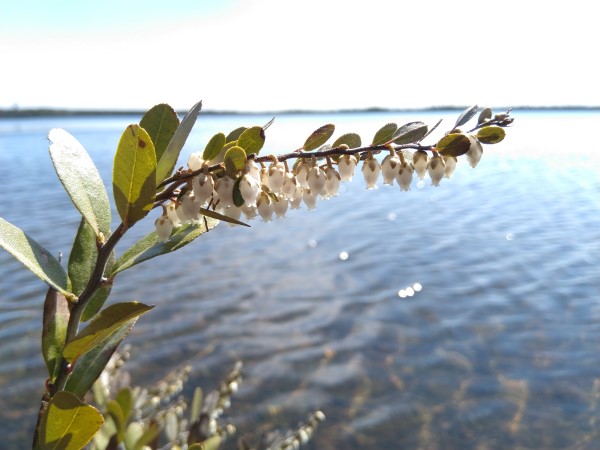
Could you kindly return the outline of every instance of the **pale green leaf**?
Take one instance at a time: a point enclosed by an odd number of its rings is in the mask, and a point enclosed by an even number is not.
[[[42,280],[69,298],[73,296],[67,290],[67,275],[63,268],[57,259],[52,256],[48,251],[23,231],[0,217],[0,246],[6,250]]]
[[[332,145],[332,149],[344,144],[347,145],[350,149],[357,148],[361,146],[361,139],[359,135],[355,133],[347,133],[337,138]]]
[[[478,130],[476,135],[478,140],[482,143],[487,144],[493,144],[501,142],[505,136],[505,131],[503,128],[496,126],[487,126]]]
[[[478,120],[478,124],[483,124],[486,120],[490,120],[492,117],[492,112],[491,108],[487,107],[483,109],[479,115]]]
[[[264,145],[265,141],[265,134],[263,128],[259,126],[254,126],[243,131],[237,140],[237,145],[243,149],[247,155],[253,154],[258,154]]]
[[[243,127],[239,127],[232,131],[227,135],[226,140],[227,143],[231,142],[236,141],[247,128],[248,127],[241,126]]]
[[[116,434],[117,438],[117,442],[122,442],[123,440],[126,427],[126,420],[123,412],[121,407],[117,401],[113,400],[109,400],[106,406],[106,410],[112,419],[115,425],[117,432]]]
[[[425,123],[417,121],[418,122],[411,122],[401,126],[397,129],[392,138],[394,143],[400,145],[413,143],[418,142],[426,135],[428,131],[428,127]]]
[[[464,110],[458,118],[456,122],[455,127],[458,127],[463,125],[467,123],[470,119],[476,115],[479,109],[480,108],[476,105],[473,106],[468,108]]]
[[[217,157],[224,146],[226,142],[224,133],[217,133],[211,138],[206,147],[203,153],[203,160],[209,161]]]
[[[104,422],[102,415],[94,408],[81,402],[76,396],[68,392],[59,391],[51,399],[47,410],[40,424],[39,450],[79,450],[86,445],[100,428]]]
[[[154,306],[150,306],[137,302],[130,302],[126,303],[119,303],[109,306],[100,312],[89,324],[84,330],[77,334],[73,340],[64,347],[63,356],[67,361],[72,362],[100,343],[104,341],[119,330],[125,323],[151,310]]]
[[[140,122],[140,126],[148,133],[154,145],[156,157],[156,160],[159,161],[164,153],[168,145],[175,133],[180,123],[177,114],[169,104],[157,104],[145,113]]]
[[[238,171],[240,171],[244,169],[246,162],[246,153],[242,147],[236,145],[227,150],[224,156],[224,160],[226,171],[232,178],[235,178]]]
[[[110,206],[107,192],[99,173],[91,158],[84,148],[74,137],[64,130],[56,128],[50,131],[48,138],[51,143],[49,150],[51,158],[58,176],[73,203],[93,229],[96,235],[108,236],[110,232],[111,216]]]
[[[49,287],[45,299],[43,313],[42,346],[42,353],[46,363],[50,380],[53,382],[58,375],[61,366],[63,349],[66,338],[68,322],[70,315],[67,299],[62,294],[57,292],[54,288]]]
[[[156,192],[156,160],[154,147],[151,139],[145,130],[134,124],[127,127],[120,139],[114,161],[113,176],[113,193],[117,209],[123,223],[128,227],[147,215],[152,208]]]
[[[335,129],[335,125],[331,124],[327,124],[320,127],[311,134],[306,140],[302,148],[306,151],[310,151],[314,150],[318,148],[326,142],[333,134]]]
[[[445,136],[436,144],[436,148],[439,153],[443,155],[457,157],[462,155],[466,153],[469,149],[470,145],[470,141],[466,135],[459,133],[453,133]]]
[[[156,186],[160,185],[172,173],[181,151],[196,121],[202,107],[202,102],[200,101],[192,107],[184,117],[161,157],[157,162],[156,173]]]
[[[371,145],[376,146],[385,144],[391,141],[398,127],[396,123],[388,123],[379,129],[376,133],[374,137]]]

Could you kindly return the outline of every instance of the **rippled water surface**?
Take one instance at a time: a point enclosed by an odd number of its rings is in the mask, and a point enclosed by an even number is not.
[[[128,340],[135,355],[127,365],[137,383],[149,385],[173,369],[189,364],[193,369],[186,395],[197,385],[212,389],[238,358],[245,362],[245,377],[230,414],[240,433],[272,426],[293,427],[316,407],[329,416],[310,445],[316,449],[600,449],[600,152],[596,137],[600,115],[588,113],[515,113],[515,124],[502,144],[487,147],[480,165],[474,170],[461,160],[453,178],[435,188],[426,180],[407,193],[385,186],[367,192],[361,179],[345,185],[340,197],[320,202],[316,211],[291,211],[285,219],[265,223],[252,220],[250,230],[222,225],[175,254],[152,260],[119,275],[111,301],[138,300],[157,306],[139,320]],[[113,153],[124,126],[140,118],[107,117],[0,120],[0,177],[5,188],[0,200],[0,216],[18,225],[52,252],[67,257],[79,219],[54,174],[45,137],[51,127],[63,127],[76,136],[92,156],[109,188]],[[44,285],[2,250],[0,254],[0,429],[6,449],[27,448],[45,377],[39,346]],[[416,113],[409,115],[282,116],[268,131],[265,153],[279,153],[298,147],[313,129],[333,121],[340,133],[357,131],[366,142],[383,123],[421,120],[434,125],[441,113]],[[183,154],[202,148],[214,132],[267,122],[271,117],[220,116],[200,118]],[[132,230],[120,251],[151,229],[149,221]],[[448,126],[455,115],[441,114]]]

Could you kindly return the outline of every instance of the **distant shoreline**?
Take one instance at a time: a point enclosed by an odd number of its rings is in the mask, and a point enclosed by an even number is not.
[[[365,108],[330,110],[298,110],[260,111],[207,110],[202,112],[203,115],[223,116],[234,115],[269,115],[278,116],[296,114],[312,115],[317,114],[353,114],[426,112],[449,111],[462,111],[467,107],[457,106],[436,106],[425,108]],[[0,118],[56,117],[114,116],[129,116],[133,115],[142,116],[146,111],[138,110],[95,110],[40,108],[12,108],[10,109],[0,109]],[[512,107],[512,111],[565,111],[600,112],[600,106],[586,106],[569,105],[565,106],[524,106]],[[494,111],[501,112],[506,111],[508,107],[493,107]],[[184,115],[186,111],[179,111],[179,115]]]

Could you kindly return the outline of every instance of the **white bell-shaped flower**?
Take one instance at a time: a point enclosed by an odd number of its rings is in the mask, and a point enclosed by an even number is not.
[[[259,196],[257,200],[257,208],[258,212],[262,219],[266,222],[271,221],[274,211],[274,207],[273,202],[269,195],[263,192]]]
[[[322,194],[324,190],[327,177],[325,173],[319,166],[315,165],[310,170],[307,177],[308,187],[315,195]]]
[[[395,153],[394,155],[388,154],[383,160],[381,164],[381,168],[383,179],[383,185],[392,185],[399,171],[401,163],[400,159]]]
[[[181,221],[178,214],[177,213],[176,208],[177,210],[177,205],[176,203],[170,202],[166,207],[167,216],[171,222],[173,226],[174,227],[178,227],[181,225]]]
[[[274,202],[274,211],[275,215],[279,218],[281,218],[285,217],[285,215],[288,209],[289,205],[289,201],[282,194],[278,194],[280,195],[277,195],[277,201]]]
[[[340,176],[342,181],[351,181],[354,174],[355,169],[357,165],[357,159],[354,155],[350,155],[346,154],[341,156],[338,161],[338,168]]]
[[[453,156],[448,156],[444,155],[442,158],[443,158],[445,165],[445,172],[444,174],[445,178],[450,178],[454,172],[456,167],[457,162],[457,158]]]
[[[339,188],[341,180],[341,177],[337,170],[332,166],[330,166],[325,169],[326,179],[324,190],[325,197],[330,197],[338,195]]]
[[[246,204],[243,204],[240,209],[246,218],[246,219],[251,220],[255,218],[258,214],[258,212],[256,206],[250,206]]]
[[[195,152],[190,154],[188,161],[188,168],[193,171],[198,170],[203,167],[204,161],[202,158],[202,153],[200,152]]]
[[[467,159],[469,163],[472,168],[476,167],[480,160],[482,156],[483,152],[483,148],[481,144],[476,137],[472,135],[467,135],[471,143],[470,147],[466,154]]]
[[[184,212],[180,202],[178,203],[176,203],[175,212],[177,216],[182,224],[186,222],[187,220],[187,218]]]
[[[428,172],[432,182],[432,186],[439,186],[440,180],[444,177],[445,171],[445,165],[443,159],[438,154],[430,159],[428,166]]]
[[[241,195],[244,200],[244,203],[250,206],[256,206],[256,201],[261,190],[261,186],[259,180],[250,174],[250,173],[246,173],[241,180],[239,184],[239,187]]]
[[[244,171],[245,174],[249,174],[254,177],[258,180],[260,181],[260,172],[261,168],[260,167],[254,160],[250,159],[249,158],[246,162],[245,166]]]
[[[228,217],[239,221],[241,217],[241,212],[242,214],[241,208],[234,206],[229,206],[223,211],[224,215]],[[230,226],[237,226],[237,224],[235,224],[229,223]]]
[[[280,193],[285,179],[285,175],[286,171],[283,163],[278,161],[277,162],[273,161],[268,169],[269,183],[270,190],[274,193]]]
[[[405,163],[400,165],[399,171],[396,177],[396,181],[397,181],[401,190],[406,191],[410,191],[410,186],[412,182],[414,169],[410,164]]]
[[[372,154],[368,154],[370,155],[364,160],[362,168],[362,172],[364,177],[367,189],[371,189],[376,188],[376,184],[381,170],[381,166],[377,159],[374,158]]]
[[[300,209],[302,203],[304,191],[304,188],[300,187],[297,187],[296,191],[295,191],[293,196],[290,200],[290,209]]]
[[[163,215],[156,220],[155,223],[156,232],[158,236],[159,241],[164,242],[168,241],[173,229],[173,225],[171,221],[168,217]]]
[[[198,203],[202,206],[210,199],[213,194],[215,183],[213,178],[211,174],[202,172],[197,176],[193,178],[192,182],[192,186],[195,198]]]
[[[262,167],[260,173],[260,180],[261,184],[267,188],[270,188],[269,181],[268,169],[264,167]]]
[[[199,219],[199,213],[200,205],[195,199],[193,192],[189,191],[185,194],[184,194],[180,201],[181,203],[181,208],[185,221],[193,221]]]
[[[281,191],[285,198],[290,200],[293,198],[297,188],[297,180],[295,175],[291,172],[285,172],[284,182]]]
[[[223,176],[225,177],[219,178],[215,184],[215,190],[219,197],[219,204],[224,208],[234,205],[233,198],[233,189],[235,181],[227,175]]]
[[[424,179],[425,175],[427,171],[428,162],[429,158],[427,152],[421,150],[417,150],[413,155],[413,166],[418,175],[419,179]]]
[[[308,210],[312,210],[316,209],[317,202],[318,198],[318,194],[313,193],[310,189],[306,189],[303,191],[303,195],[302,199],[303,201],[306,205],[308,209]]]
[[[308,175],[312,167],[307,162],[303,160],[296,166],[296,172],[297,186],[304,188],[308,188]]]

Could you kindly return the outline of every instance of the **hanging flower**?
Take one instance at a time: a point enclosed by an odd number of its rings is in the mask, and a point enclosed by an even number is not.
[[[191,153],[188,159],[188,168],[193,171],[195,171],[201,169],[204,163],[204,161],[202,158],[202,153],[200,152],[193,152],[195,153]]]
[[[267,222],[272,220],[274,209],[273,201],[271,199],[269,195],[263,192],[259,196],[257,202],[257,210],[263,221]]]
[[[228,206],[224,211],[224,215],[235,220],[240,220],[242,211],[241,208],[234,206]],[[237,224],[231,223],[228,224],[231,226],[237,226]]]
[[[302,203],[304,191],[304,189],[300,187],[298,187],[294,193],[293,197],[290,200],[290,208],[293,209],[300,209]]]
[[[364,160],[362,168],[362,172],[364,177],[367,189],[371,189],[376,188],[376,184],[381,170],[381,166],[379,162],[374,158],[372,153],[370,151],[367,159]]]
[[[248,220],[252,220],[253,219],[257,216],[258,212],[256,206],[250,206],[246,204],[243,204],[240,209],[241,211]]]
[[[220,204],[224,208],[234,205],[233,198],[233,189],[235,181],[227,175],[223,176],[225,177],[219,178],[215,184],[215,190],[218,195]]]
[[[296,167],[296,172],[297,186],[304,188],[308,188],[308,175],[312,167],[303,159]]]
[[[284,182],[286,170],[283,162],[275,161],[270,164],[268,171],[269,183],[270,190],[274,193],[280,193],[282,187]]]
[[[413,155],[413,166],[418,175],[419,179],[424,179],[425,175],[427,171],[428,162],[429,158],[427,152],[421,150],[417,150]]]
[[[297,189],[297,180],[295,175],[291,172],[286,172],[284,177],[284,181],[282,187],[281,192],[284,196],[286,198],[290,200],[293,198],[295,193]]]
[[[381,169],[383,177],[383,185],[393,185],[393,182],[397,175],[399,171],[401,162],[399,157],[394,153],[393,155],[389,154],[383,160],[381,165]]]
[[[325,185],[327,177],[324,171],[317,165],[314,165],[310,170],[307,177],[308,187],[315,195],[320,194],[324,192]]]
[[[213,193],[215,184],[214,180],[211,174],[206,172],[204,172],[193,178],[192,182],[192,186],[195,198],[198,203],[202,206],[210,199]]]
[[[471,143],[470,147],[466,154],[467,159],[469,163],[472,168],[476,167],[482,157],[483,151],[482,145],[476,137],[472,135],[467,135]]]
[[[181,205],[181,210],[186,221],[191,221],[199,219],[199,213],[200,205],[195,199],[194,193],[189,191],[180,199]]]
[[[177,207],[176,203],[170,202],[166,207],[167,216],[171,222],[173,227],[178,227],[181,225],[181,221],[177,213],[176,208]]]
[[[261,190],[261,186],[259,180],[255,177],[250,174],[251,173],[246,173],[241,180],[239,184],[240,194],[244,200],[244,204],[248,204],[250,206],[256,206],[256,201]]]
[[[397,173],[396,179],[399,185],[401,190],[406,191],[410,190],[410,186],[412,181],[414,169],[410,164],[405,163],[400,166],[398,174]]]
[[[167,242],[169,239],[173,229],[173,225],[171,220],[167,216],[163,215],[156,220],[155,223],[156,232],[158,236],[159,241],[163,242]]]
[[[249,174],[255,178],[260,181],[260,172],[261,168],[260,167],[254,160],[250,159],[248,159],[245,164],[244,173]]]
[[[312,210],[316,209],[317,202],[318,198],[318,195],[310,191],[310,189],[305,189],[303,193],[303,197],[302,198],[308,209],[308,210]]]
[[[341,181],[351,181],[354,174],[355,169],[357,165],[357,158],[353,155],[344,154],[340,157],[338,161],[338,168],[341,179]]]
[[[443,158],[445,165],[445,172],[444,174],[445,178],[450,178],[454,172],[456,167],[457,162],[457,158],[453,156],[449,156],[445,155],[441,158]]]
[[[445,169],[445,165],[443,159],[438,155],[431,158],[428,164],[428,172],[432,182],[432,186],[439,186],[440,180],[444,177]]]
[[[337,196],[338,194],[341,178],[340,174],[338,172],[333,166],[328,166],[325,171],[326,176],[326,180],[324,188],[324,192],[326,197]]]
[[[289,203],[289,202],[284,196],[280,194],[276,194],[278,200],[274,202],[274,211],[277,217],[281,218],[285,217],[285,215],[288,209]]]

